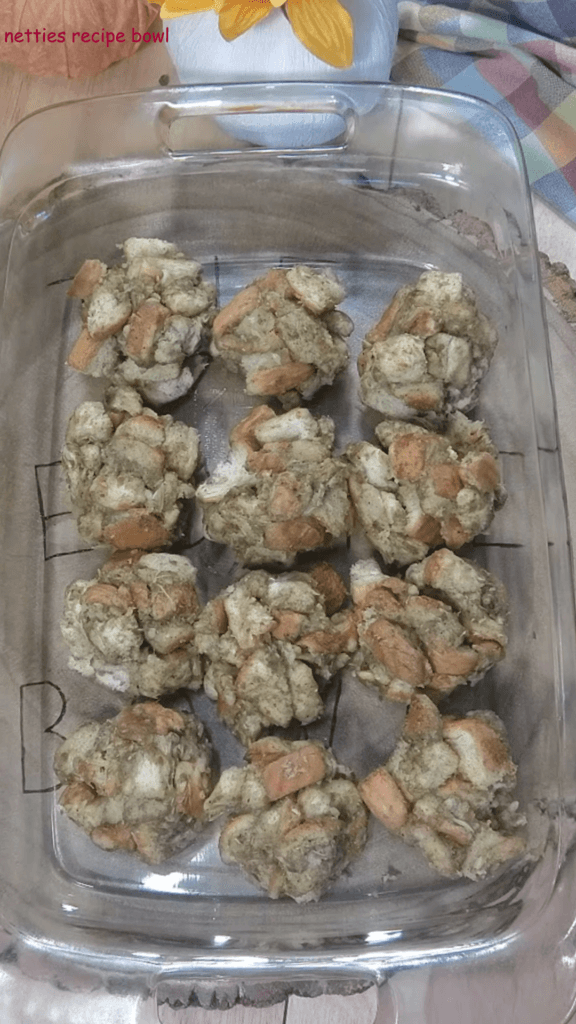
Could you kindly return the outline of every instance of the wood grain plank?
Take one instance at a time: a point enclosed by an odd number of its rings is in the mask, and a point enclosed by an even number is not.
[[[142,89],[158,87],[163,76],[168,76],[168,84],[178,84],[179,79],[166,46],[161,43],[151,43],[145,45],[130,57],[115,63],[98,75],[83,79],[68,79],[60,77],[39,77],[28,74],[5,62],[0,62],[0,94],[2,101],[0,108],[0,144],[12,127],[27,114],[51,105],[71,100],[122,93]],[[154,31],[161,31],[162,26],[159,21],[154,27]]]

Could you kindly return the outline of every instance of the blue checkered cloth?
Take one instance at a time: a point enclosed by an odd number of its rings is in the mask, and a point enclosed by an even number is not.
[[[399,4],[399,40],[390,80],[400,83],[445,88],[488,100],[512,121],[520,137],[531,185],[538,194],[570,219],[576,221],[576,0],[532,0],[528,2],[511,2],[507,0],[455,0],[449,6],[416,0],[402,0]]]

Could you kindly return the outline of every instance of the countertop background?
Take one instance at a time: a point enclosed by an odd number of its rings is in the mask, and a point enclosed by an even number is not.
[[[59,993],[59,1006],[66,1002],[66,1019],[77,1024],[180,1024],[391,1024],[396,1018],[397,1008],[390,1005],[386,986],[379,992],[373,988],[354,996],[324,996],[308,999],[292,996],[283,1003],[262,1010],[238,1006],[226,1011],[191,1008],[179,1011],[138,1004],[130,1011],[124,998],[104,993]],[[534,204],[539,248],[548,258],[541,259],[556,388],[568,502],[572,523],[576,522],[576,305],[576,227],[535,197]],[[152,43],[93,78],[72,81],[55,78],[35,78],[0,61],[0,143],[19,120],[42,107],[71,100],[178,84],[178,77],[166,48],[162,43]],[[9,966],[0,981],[1,1020],[7,1024],[21,1024],[18,1009],[22,976]],[[30,988],[27,1020],[40,1024],[63,1020],[51,1015],[52,991],[49,982],[26,981]],[[415,1006],[402,1008],[402,1018],[412,1024],[422,1024],[416,996]],[[465,1014],[466,1024],[473,1019]]]

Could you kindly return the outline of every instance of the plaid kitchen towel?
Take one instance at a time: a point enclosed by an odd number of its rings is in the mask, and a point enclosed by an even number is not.
[[[488,100],[512,121],[520,138],[532,188],[543,198],[572,220],[576,221],[576,0],[455,0],[449,6],[415,0],[402,0],[399,4],[400,35],[391,76],[393,82],[449,89]]]

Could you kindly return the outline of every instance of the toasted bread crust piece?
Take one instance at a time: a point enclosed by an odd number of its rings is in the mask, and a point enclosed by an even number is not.
[[[102,347],[104,339],[99,339],[92,336],[85,326],[81,332],[68,356],[67,363],[71,368],[84,372],[96,358]]]
[[[305,787],[321,781],[324,777],[326,768],[322,752],[316,747],[311,744],[293,753],[289,753],[269,763],[263,770],[262,774],[265,790],[270,801],[274,801]]]
[[[84,299],[89,297],[101,282],[105,275],[107,269],[105,264],[98,260],[85,260],[79,270],[76,274],[67,292],[67,296]]]

